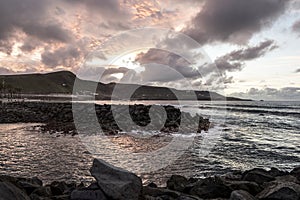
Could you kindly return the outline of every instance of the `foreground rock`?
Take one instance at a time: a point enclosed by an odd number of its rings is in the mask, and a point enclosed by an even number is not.
[[[178,175],[173,175],[167,182],[167,187],[158,187],[154,182],[146,186],[142,186],[142,182],[140,178],[134,174],[125,170],[115,167],[101,160],[94,160],[93,165],[90,171],[97,181],[86,187],[83,184],[77,185],[75,183],[55,182],[44,186],[39,179],[35,178],[30,179],[26,178],[16,178],[8,176],[0,176],[0,200],[60,200],[65,200],[69,199],[74,200],[201,200],[205,199],[216,200],[300,200],[300,186],[298,178],[300,174],[299,168],[296,168],[290,172],[281,171],[274,168],[268,171],[263,169],[254,169],[244,172],[236,172],[218,176],[199,179],[193,178],[188,179]]]
[[[0,199],[7,200],[30,200],[30,199],[25,193],[25,192],[15,186],[11,183],[7,182],[0,182]]]
[[[111,165],[101,160],[95,159],[92,167],[90,171],[93,177],[95,177],[99,186],[106,196],[112,199],[125,200],[137,200],[141,194],[142,190],[142,182],[140,178],[136,175],[123,169],[118,168]]]

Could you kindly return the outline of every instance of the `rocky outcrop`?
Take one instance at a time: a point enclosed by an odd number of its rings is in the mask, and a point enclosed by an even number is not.
[[[281,171],[274,168],[268,171],[263,169],[254,169],[244,172],[236,172],[214,177],[202,178],[192,178],[188,179],[182,176],[176,175],[171,176],[167,182],[167,187],[158,187],[154,182],[146,186],[142,186],[142,182],[140,178],[134,174],[125,170],[111,165],[102,160],[94,160],[93,165],[90,171],[97,181],[86,187],[82,184],[76,186],[76,183],[55,182],[44,186],[38,178],[18,178],[7,176],[0,176],[0,200],[30,200],[28,199],[37,200],[107,200],[201,200],[205,199],[224,200],[300,200],[300,186],[298,178],[300,174],[299,168],[296,168],[290,172]]]
[[[0,104],[0,110],[1,114],[0,119],[0,123],[41,123],[45,124],[40,128],[43,132],[68,134],[75,135],[77,132],[74,122],[73,114],[74,108],[80,115],[80,119],[78,119],[85,130],[85,126],[91,129],[91,117],[96,116],[96,121],[98,121],[103,132],[107,134],[116,134],[120,131],[131,131],[132,126],[123,126],[122,129],[117,125],[121,123],[125,125],[133,121],[137,126],[146,127],[151,121],[149,111],[152,106],[138,105],[129,105],[131,106],[120,105],[112,107],[111,105],[98,105],[83,103],[76,103],[74,107],[71,103],[37,102],[13,102]],[[179,109],[172,106],[164,106],[163,108],[166,114],[166,119],[158,113],[154,113],[153,119],[163,125],[161,126],[149,126],[149,130],[168,132],[174,132],[183,131],[187,132],[191,131],[196,132],[207,131],[210,126],[209,120],[199,116],[192,116],[188,113],[182,112]],[[181,121],[182,118],[189,122],[182,125]],[[124,117],[124,112],[128,112],[129,109],[129,117]],[[98,129],[94,131],[99,131]]]

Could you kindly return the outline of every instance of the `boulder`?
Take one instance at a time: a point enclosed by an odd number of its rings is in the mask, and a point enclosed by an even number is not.
[[[35,195],[43,197],[48,197],[52,196],[52,194],[50,186],[43,186],[41,187],[40,187],[33,191],[30,196],[31,198],[32,194],[34,197]]]
[[[41,186],[39,185],[37,185],[33,183],[23,181],[19,181],[18,184],[19,187],[25,190],[28,195],[29,195],[35,190]]]
[[[167,196],[171,198],[178,198],[180,196],[180,192],[175,191],[167,189],[161,188],[153,188],[148,186],[144,186],[146,187],[143,187],[143,196],[154,197],[160,197]]]
[[[107,200],[106,196],[104,194],[100,189],[96,190],[82,189],[78,190],[74,190],[71,194],[71,200]]]
[[[231,193],[230,200],[257,200],[257,199],[246,191],[242,190],[238,190],[234,191]]]
[[[55,181],[51,183],[50,186],[52,195],[54,195],[54,196],[66,194],[68,192],[70,192],[69,187],[65,182],[61,182]]]
[[[286,175],[284,176],[280,176],[276,177],[276,181],[279,182],[293,182],[297,184],[300,184],[300,180],[298,179],[294,176],[290,175]]]
[[[90,171],[92,175],[96,179],[99,186],[104,193],[108,198],[122,200],[138,200],[142,190],[142,182],[140,178],[135,174],[120,168],[113,166],[102,160],[98,159],[94,159],[92,167]]]
[[[260,193],[256,196],[260,199],[263,199],[268,200],[266,199],[275,200],[299,200],[300,198],[300,185],[297,184],[292,182],[272,182],[272,184],[270,184]]]
[[[269,182],[275,180],[275,178],[269,174],[269,172],[263,169],[260,169],[256,168],[251,170],[250,170],[243,173],[242,180],[246,181],[255,182],[260,185],[266,182]]]
[[[12,183],[6,182],[0,182],[0,200],[30,200],[29,196],[26,195],[25,192],[18,188],[14,185]]]
[[[288,175],[288,172],[284,171],[280,171],[279,169],[273,167],[268,171],[269,175],[274,176],[272,177],[283,176]]]
[[[193,184],[194,186],[189,189],[189,194],[194,195],[192,196],[197,196],[201,198],[211,199],[216,198],[229,198],[232,191],[232,189],[224,184],[220,179],[216,177],[211,177],[213,178],[209,178],[201,180]]]
[[[300,166],[295,168],[291,171],[291,173],[290,174],[295,177],[300,181]]]
[[[249,193],[254,196],[261,192],[264,189],[256,183],[255,182],[243,181],[233,181],[226,184],[226,185],[230,187],[233,190],[243,190]]]
[[[172,175],[168,181],[167,182],[167,188],[169,188],[169,189],[181,192],[183,192],[186,186],[189,182],[188,181],[185,177],[178,175]]]

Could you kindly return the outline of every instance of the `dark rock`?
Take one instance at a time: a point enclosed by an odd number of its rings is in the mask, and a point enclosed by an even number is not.
[[[18,184],[18,186],[25,190],[28,195],[29,195],[35,190],[41,186],[39,185],[38,185],[28,182],[23,181],[19,181]]]
[[[0,199],[3,200],[30,200],[29,196],[24,192],[11,183],[7,182],[0,182]]]
[[[175,199],[178,200],[202,200],[199,198],[194,196],[182,195],[177,198]]]
[[[286,182],[282,183],[278,182],[275,181],[270,184],[260,193],[256,196],[260,199],[268,200],[299,200],[300,198],[300,185],[290,182]]]
[[[243,190],[255,196],[256,195],[262,191],[264,189],[256,183],[255,182],[243,181],[232,181],[232,182],[225,184],[227,185],[233,190]]]
[[[86,190],[80,189],[82,190],[74,190],[71,194],[71,200],[105,200],[107,199],[103,192],[100,189],[96,190]]]
[[[209,178],[198,181],[189,191],[189,194],[197,196],[201,198],[211,198],[209,199],[218,198],[229,198],[232,191],[232,189],[224,184],[221,180],[215,177],[211,178]]]
[[[291,175],[295,177],[300,181],[300,166],[295,168],[290,172]]]
[[[100,189],[100,188],[97,182],[94,182],[92,183],[86,188],[92,190],[96,190]]]
[[[92,175],[96,179],[99,186],[106,196],[113,199],[124,200],[138,200],[142,190],[142,182],[140,178],[133,173],[129,172],[125,170],[111,165],[102,160],[98,159],[94,159],[92,167],[90,171]]]
[[[68,189],[68,185],[64,182],[59,182],[55,181],[51,183],[50,186],[52,195],[56,196],[61,195],[63,195],[65,191],[69,190]]]
[[[175,191],[167,189],[161,188],[154,188],[146,186],[144,187],[143,188],[143,195],[145,196],[158,197],[167,196],[173,198],[178,198],[180,196],[180,192]]]
[[[255,182],[260,185],[264,183],[265,182],[269,182],[275,180],[275,178],[269,174],[267,170],[261,169],[256,168],[251,170],[250,170],[243,173],[243,175],[242,180],[246,181]]]
[[[33,191],[30,196],[30,198],[32,194],[33,196],[35,195],[43,197],[48,197],[52,196],[52,194],[50,186],[44,186],[40,187]]]
[[[167,184],[167,188],[169,188],[169,189],[178,191],[183,192],[186,186],[189,182],[188,181],[185,177],[178,175],[173,175],[169,178],[171,179],[168,179]]]
[[[238,190],[234,191],[231,193],[230,200],[257,200],[256,198],[247,192],[243,190]]]
[[[270,171],[268,171],[269,175],[273,176],[274,177],[288,175],[289,173],[284,171],[280,171],[279,169],[272,167]]]
[[[53,200],[49,197],[42,197],[35,194],[31,194],[30,197],[31,200]]]
[[[300,184],[300,180],[295,177],[295,176],[290,175],[286,175],[284,176],[280,176],[276,177],[276,181],[279,182],[292,182],[298,184]]]
[[[157,185],[154,183],[152,182],[148,184],[148,187],[157,188]]]
[[[52,195],[51,200],[69,200],[70,199],[70,195],[60,195],[58,196],[53,196]]]

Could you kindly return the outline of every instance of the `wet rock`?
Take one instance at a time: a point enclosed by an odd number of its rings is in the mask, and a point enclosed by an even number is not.
[[[96,179],[99,186],[106,196],[109,198],[121,200],[137,200],[141,194],[142,188],[142,182],[140,178],[136,175],[123,169],[113,166],[100,159],[94,159],[93,165],[90,171],[92,175]]]
[[[276,168],[272,167],[270,171],[268,171],[269,175],[274,176],[272,177],[283,176],[290,174],[289,173],[285,171],[282,171]]]
[[[161,197],[165,196],[166,198],[166,196],[171,198],[175,198],[175,199],[180,197],[180,192],[167,189],[163,188],[154,188],[146,186],[144,187],[143,188],[143,194],[144,196],[157,197]]]
[[[238,190],[234,191],[231,193],[230,200],[257,200],[256,198],[247,192],[243,190]]]
[[[223,184],[219,179],[215,178],[209,178],[199,181],[190,189],[189,194],[200,197],[201,198],[211,199],[216,198],[229,198],[232,191],[233,190],[229,187]]]
[[[167,182],[167,188],[169,188],[169,189],[178,191],[183,192],[185,188],[188,183],[188,181],[185,177],[178,175],[172,175],[168,181]]]
[[[295,177],[300,181],[300,166],[295,168],[291,171],[291,173],[290,174]]]
[[[52,195],[51,200],[70,200],[70,195],[61,195],[57,196],[53,196]]]
[[[30,200],[29,196],[23,191],[11,183],[7,182],[0,182],[0,199],[5,200]]]
[[[182,195],[177,198],[175,199],[178,200],[202,200],[199,198],[194,196]]]
[[[255,196],[256,195],[262,191],[264,189],[256,183],[255,182],[243,181],[233,181],[229,183],[226,184],[233,190],[243,190]]]
[[[74,190],[71,194],[70,200],[107,200],[106,196],[104,194],[100,189],[96,190],[92,190],[83,189],[79,190]]]
[[[40,185],[35,184],[28,182],[23,181],[19,181],[18,184],[18,186],[24,189],[29,196],[32,192],[40,187]]]
[[[260,199],[268,200],[299,200],[300,198],[300,185],[296,184],[297,183],[287,182],[282,183],[278,182],[274,182],[270,184],[261,192],[256,196]]]
[[[51,183],[50,186],[52,195],[56,196],[65,194],[65,191],[69,190],[68,189],[68,185],[64,182],[59,182],[55,181]]]
[[[280,176],[276,177],[276,181],[279,182],[292,182],[298,184],[300,184],[300,180],[299,180],[294,176],[290,175],[286,175],[284,176]]]
[[[33,196],[37,195],[35,196],[48,197],[52,196],[51,188],[48,186],[43,186],[41,187],[40,187],[35,190],[31,193],[30,198],[33,194]]]
[[[251,170],[250,170],[243,173],[243,175],[242,180],[246,181],[255,182],[260,185],[264,183],[265,182],[269,182],[275,180],[275,178],[269,174],[267,170],[261,169],[256,168]]]
[[[148,187],[157,188],[158,186],[154,183],[152,182],[148,184]]]

